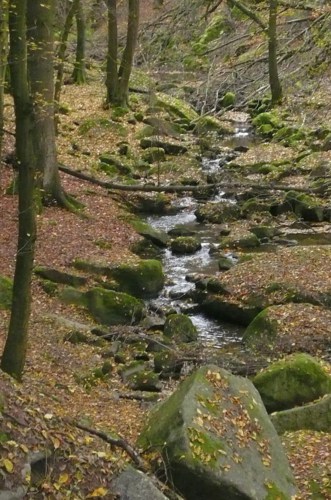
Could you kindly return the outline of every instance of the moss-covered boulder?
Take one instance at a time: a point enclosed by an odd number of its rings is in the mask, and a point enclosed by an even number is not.
[[[158,450],[162,456],[166,469],[180,493],[191,500],[216,500],[223,498],[230,500],[264,500],[268,498],[280,498],[289,499],[295,493],[294,480],[279,438],[268,416],[258,393],[250,381],[233,375],[226,371],[215,366],[206,366],[199,369],[183,382],[170,398],[162,404],[151,414],[148,422],[139,439],[139,444],[145,449],[153,448]]]
[[[113,167],[118,171],[116,172],[122,175],[129,175],[132,173],[131,168],[130,166],[124,163],[123,162],[121,158],[117,158],[117,157],[109,153],[105,153],[101,155],[100,155],[99,159],[101,164]],[[112,170],[110,170],[109,173],[112,173]]]
[[[255,248],[260,245],[260,241],[255,234],[249,232],[245,232],[238,236],[239,237],[234,236],[222,237],[220,241],[220,248],[235,248],[246,249]]]
[[[273,413],[270,418],[278,433],[278,434],[282,434],[287,431],[295,431],[303,429],[309,429],[321,432],[331,432],[331,394],[329,394],[320,399],[315,402],[302,406]]]
[[[170,349],[166,349],[161,351],[154,354],[154,371],[160,374],[160,377],[166,379],[171,377],[174,378],[178,378],[180,374],[183,364],[183,362],[176,351]]]
[[[141,139],[140,143],[141,149],[158,148],[163,149],[166,154],[173,155],[178,155],[183,154],[187,151],[187,147],[182,144],[182,143],[174,141],[165,141],[153,136],[154,137],[145,138]]]
[[[116,280],[119,290],[141,298],[156,296],[160,291],[163,288],[165,279],[164,276],[161,262],[157,260],[140,260],[139,262],[126,264],[122,264],[110,270],[110,277]]]
[[[139,322],[143,316],[144,310],[144,303],[133,296],[123,293],[96,287],[86,292],[84,298],[86,302],[86,306],[89,311],[96,320],[101,323],[107,325],[131,324]]]
[[[181,118],[189,123],[199,118],[198,114],[187,102],[164,93],[157,93],[155,105],[156,105],[165,110],[173,117]]]
[[[256,225],[258,226],[251,227],[250,230],[259,240],[267,238],[267,239],[271,239],[280,234],[280,231],[276,227],[264,225]]]
[[[229,222],[238,219],[240,215],[240,210],[237,205],[225,202],[220,202],[216,203],[207,203],[199,206],[195,213],[196,218],[200,222],[207,222],[219,224],[223,224],[225,222]]]
[[[11,307],[12,297],[12,287],[13,285],[12,280],[4,276],[0,275],[0,309],[8,309]]]
[[[173,339],[177,342],[189,342],[197,340],[198,335],[197,330],[191,319],[187,315],[183,314],[170,314],[166,319],[164,327],[164,335],[169,338]]]
[[[130,221],[132,225],[137,232],[139,234],[159,247],[163,248],[167,246],[170,240],[169,236],[164,231],[155,229],[150,225],[138,219],[134,219]]]
[[[331,378],[316,359],[305,353],[296,353],[272,364],[255,376],[253,380],[254,385],[258,390],[268,411],[274,411],[292,408],[297,405],[301,405],[305,403],[310,402],[331,391]]]
[[[52,282],[57,283],[68,285],[74,287],[78,287],[82,286],[87,283],[87,278],[83,276],[80,276],[58,270],[57,269],[44,266],[40,266],[35,268],[34,272],[39,276],[47,280]]]
[[[327,354],[330,347],[331,317],[331,313],[330,309],[315,305],[304,303],[289,303],[278,305],[270,306],[259,313],[248,326],[244,333],[243,340],[245,344],[256,352],[270,356],[288,354],[301,351],[314,355]]]
[[[201,249],[201,244],[200,239],[194,236],[180,236],[171,241],[171,249],[173,253],[184,254],[194,253],[200,249]]]
[[[304,220],[314,222],[320,222],[324,220],[324,207],[319,200],[309,195],[303,193],[299,193],[294,191],[290,191],[285,195],[284,202],[284,206],[290,210],[294,210],[293,211],[296,215]]]
[[[213,132],[220,135],[227,134],[231,133],[231,128],[221,121],[215,117],[209,116],[202,116],[196,121],[194,131],[197,135],[201,135],[206,134],[210,132]]]
[[[142,155],[142,159],[148,163],[154,163],[160,161],[160,162],[165,160],[165,152],[163,148],[159,147],[152,147],[145,149],[145,150]]]

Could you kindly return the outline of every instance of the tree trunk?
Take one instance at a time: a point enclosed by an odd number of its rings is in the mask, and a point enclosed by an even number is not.
[[[117,18],[117,0],[108,0],[107,7],[108,5],[108,39],[107,62],[107,74],[106,78],[107,98],[107,104],[113,104],[117,102],[118,88],[119,83],[117,69],[118,47]]]
[[[73,0],[67,14],[62,34],[60,43],[57,54],[57,73],[55,85],[54,98],[57,113],[60,100],[61,91],[63,80],[63,74],[65,53],[67,48],[67,43],[69,34],[73,23],[73,19],[76,13],[78,6],[80,0]]]
[[[72,77],[74,82],[79,85],[84,84],[86,81],[85,50],[86,30],[85,14],[84,13],[83,4],[81,0],[79,0],[76,12],[77,41],[76,52],[76,58],[75,65]]]
[[[6,77],[7,60],[8,52],[8,0],[0,0],[0,162],[2,155],[3,132],[4,122],[4,89]]]
[[[32,139],[34,124],[33,109],[29,94],[27,68],[25,63],[27,59],[26,42],[26,0],[15,1],[11,0],[10,5],[9,25],[10,29],[10,68],[15,110],[16,132],[16,152],[18,163],[19,194],[18,243],[14,278],[12,307],[8,334],[1,361],[1,369],[19,380],[22,378],[26,355],[31,301],[31,282],[36,234],[34,195],[35,162]]]
[[[119,97],[120,105],[123,106],[127,104],[128,98],[129,81],[132,69],[135,49],[136,47],[138,35],[139,21],[139,0],[129,0],[129,5],[128,24],[126,45],[123,54],[118,74],[119,74]]]
[[[33,102],[36,125],[33,136],[36,156],[36,166],[38,174],[38,185],[42,187],[44,200],[58,203],[62,206],[66,206],[66,197],[62,189],[60,179],[57,160],[55,127],[54,118],[54,105],[53,54],[53,28],[55,0],[44,0],[43,3],[33,0],[28,0],[27,6],[28,42],[28,68],[31,96]]]
[[[282,98],[282,88],[280,82],[278,73],[277,54],[277,14],[278,0],[269,0],[269,12],[268,43],[268,48],[269,54],[268,58],[269,72],[269,79],[271,94],[272,104],[277,104],[281,102]]]
[[[117,25],[116,0],[108,0],[108,43],[107,66],[107,103],[113,105],[126,107],[128,102],[128,97],[129,83],[137,40],[139,23],[139,10],[140,0],[128,0],[128,22],[126,44],[122,57],[119,69],[117,69],[118,44]]]

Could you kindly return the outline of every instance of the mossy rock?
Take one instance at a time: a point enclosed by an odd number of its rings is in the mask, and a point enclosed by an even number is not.
[[[101,165],[107,165],[116,169],[118,174],[125,175],[130,175],[132,172],[131,166],[128,165],[123,163],[123,161],[115,156],[109,153],[103,153],[99,158]],[[109,169],[109,173],[113,172]]]
[[[160,374],[160,377],[164,379],[173,378],[179,378],[181,370],[183,365],[183,361],[181,360],[176,352],[172,350],[163,350],[154,354],[154,368],[155,372]]]
[[[156,93],[156,100],[155,104],[165,110],[174,117],[182,118],[189,122],[195,121],[199,116],[198,114],[189,104],[182,100],[166,94],[162,93]]]
[[[167,246],[170,240],[170,239],[166,232],[159,230],[154,229],[152,226],[138,219],[132,219],[130,222],[133,227],[137,232],[139,234],[157,246],[163,248]]]
[[[88,291],[84,296],[86,307],[95,319],[102,324],[108,325],[131,324],[139,322],[142,318],[144,314],[144,303],[133,296],[123,293],[96,287]]]
[[[267,212],[269,212],[271,208],[271,202],[264,201],[257,198],[251,198],[247,200],[241,205],[241,212],[242,216],[247,217],[253,214]]]
[[[236,94],[232,92],[226,92],[223,96],[219,102],[220,106],[224,108],[229,108],[234,106],[236,101]]]
[[[293,191],[288,191],[285,196],[283,205],[291,210],[299,217],[307,221],[314,222],[320,222],[324,220],[325,208],[318,199],[304,193],[300,193]]]
[[[13,283],[11,279],[4,276],[0,275],[0,309],[9,309],[11,308],[12,300],[12,293]]]
[[[211,132],[215,132],[221,135],[230,133],[229,125],[228,127],[222,122],[215,117],[211,116],[203,116],[198,119],[195,124],[194,132],[198,135],[202,135]]]
[[[179,224],[181,225],[177,225],[173,228],[168,231],[168,235],[174,237],[185,236],[194,236],[198,233],[195,230],[191,229],[185,225],[183,224]]]
[[[196,328],[191,319],[187,315],[183,314],[170,314],[166,319],[164,327],[164,336],[173,339],[177,342],[189,342],[196,341],[198,337],[198,333]]]
[[[172,141],[173,142],[161,140],[157,137],[153,137],[145,138],[141,139],[140,143],[141,149],[158,148],[163,149],[166,154],[178,156],[187,152],[187,147],[180,143]]]
[[[152,297],[157,295],[163,287],[165,279],[164,276],[161,262],[157,260],[142,260],[138,262],[130,264],[122,264],[110,270],[110,277],[116,280],[119,286],[119,290],[130,294],[140,298]]]
[[[258,114],[252,121],[253,126],[258,127],[262,126],[263,125],[271,125],[273,129],[276,128],[280,127],[281,124],[279,118],[274,115],[273,113],[269,112],[265,112]]]
[[[142,159],[148,163],[154,163],[160,161],[160,162],[165,160],[165,151],[163,148],[159,147],[152,147],[145,149],[145,150],[142,155]]]
[[[309,355],[304,353],[296,353],[272,364],[254,377],[253,382],[255,386],[258,390],[267,409],[270,412],[287,409],[313,401],[326,394],[331,392],[331,377],[325,371],[317,360]]]
[[[199,206],[195,213],[196,217],[199,222],[208,222],[216,224],[222,224],[226,222],[230,222],[236,220],[240,217],[240,210],[237,205],[225,202],[221,202],[217,203],[208,203]]]
[[[175,238],[171,243],[171,249],[173,253],[182,254],[187,254],[194,253],[199,250],[201,249],[201,244],[200,240],[196,237],[192,236],[182,236]]]
[[[228,257],[224,255],[225,256],[220,256],[218,260],[218,267],[220,271],[226,271],[230,269],[234,266],[234,262]]]
[[[220,245],[221,248],[235,248],[248,249],[255,248],[260,246],[260,242],[256,235],[251,233],[247,233],[238,237],[234,237],[230,236],[221,238]]]
[[[162,391],[162,383],[160,382],[158,374],[152,371],[148,370],[143,370],[131,375],[127,379],[127,383],[132,390],[153,392],[153,393]]]
[[[250,230],[259,240],[266,238],[271,239],[280,234],[280,232],[278,228],[271,226],[262,225],[258,225],[258,226],[251,227]]]
[[[75,287],[79,287],[85,285],[87,281],[87,278],[69,273],[57,270],[57,269],[44,266],[40,266],[35,268],[34,273],[46,280]]]
[[[266,412],[258,392],[249,380],[236,376],[216,366],[206,366],[199,369],[184,381],[168,399],[157,407],[150,415],[146,426],[137,442],[144,450],[155,449],[162,455],[165,468],[171,476],[174,485],[184,497],[193,500],[216,500],[222,498],[229,500],[265,500],[271,491],[277,491],[277,498],[289,499],[295,492],[294,479],[280,440]]]

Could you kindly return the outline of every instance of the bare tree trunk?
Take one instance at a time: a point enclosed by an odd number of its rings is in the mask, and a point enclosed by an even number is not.
[[[77,39],[76,54],[76,58],[75,65],[72,77],[74,82],[75,83],[80,85],[86,83],[86,55],[85,51],[86,31],[86,26],[85,17],[82,0],[78,0],[78,4],[75,15],[76,15]]]
[[[107,4],[108,10],[108,40],[107,63],[107,74],[106,78],[107,98],[107,103],[111,104],[117,102],[118,88],[119,83],[117,70],[118,48],[117,18],[117,0],[108,0]]]
[[[9,330],[1,361],[1,369],[20,381],[22,377],[26,356],[31,300],[31,282],[36,234],[34,195],[35,162],[32,139],[34,126],[33,111],[29,93],[26,61],[27,57],[26,44],[26,0],[15,1],[11,0],[10,5],[9,25],[10,29],[10,68],[15,110],[16,132],[16,152],[19,169],[18,177],[19,203],[18,243],[13,290],[13,298]]]
[[[117,60],[118,56],[117,14],[117,0],[108,0],[108,42],[107,65],[107,78],[106,82],[107,90],[107,104],[126,107],[128,99],[129,81],[132,69],[134,54],[137,42],[139,22],[139,12],[140,0],[128,0],[128,23],[126,45],[122,57],[119,69]]]
[[[28,0],[27,19],[28,31],[28,68],[31,96],[33,102],[36,125],[34,132],[34,144],[36,155],[36,166],[38,174],[38,184],[43,188],[43,198],[47,201],[54,201],[62,206],[66,206],[67,200],[61,185],[57,160],[55,127],[54,118],[54,82],[53,75],[54,71],[53,58],[53,21],[55,0],[44,0],[43,3],[33,0]]]
[[[2,155],[3,131],[4,123],[4,89],[6,77],[7,60],[8,52],[8,0],[0,0],[0,162]]]
[[[277,14],[278,0],[269,0],[269,12],[268,43],[268,48],[269,54],[268,58],[269,72],[269,78],[270,88],[271,92],[272,104],[277,104],[281,102],[282,98],[282,89],[281,84],[279,79],[277,59]]]
[[[57,54],[57,73],[55,85],[54,97],[55,105],[57,109],[59,105],[63,80],[64,61],[68,38],[73,23],[73,19],[77,11],[78,5],[80,0],[73,0],[69,8],[66,18],[62,34],[60,43]]]

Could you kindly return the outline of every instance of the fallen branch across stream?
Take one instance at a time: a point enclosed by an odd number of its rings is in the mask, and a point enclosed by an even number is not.
[[[221,182],[212,184],[194,185],[168,185],[158,186],[147,184],[143,185],[139,184],[135,185],[127,185],[109,182],[100,180],[86,174],[74,170],[63,165],[59,165],[59,170],[67,174],[80,179],[105,188],[111,190],[115,190],[133,192],[164,192],[168,193],[187,192],[199,192],[205,189],[211,190],[216,188],[229,189],[255,189],[261,191],[267,190],[286,191],[293,191],[305,193],[324,193],[320,188],[308,188],[278,184],[265,184],[249,182]]]

